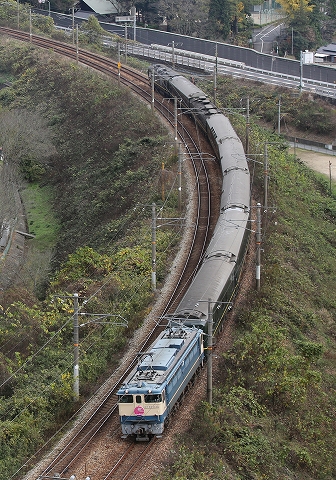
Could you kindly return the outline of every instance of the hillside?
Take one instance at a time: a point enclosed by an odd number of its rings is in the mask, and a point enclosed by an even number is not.
[[[0,51],[1,75],[11,79],[11,85],[0,91],[0,140],[5,156],[1,171],[1,222],[6,218],[15,220],[18,211],[11,195],[19,192],[25,207],[27,229],[34,238],[27,241],[23,252],[24,262],[16,272],[14,285],[1,291],[0,328],[2,352],[0,356],[0,479],[8,480],[81,405],[115,367],[129,338],[142,321],[154,299],[151,289],[151,204],[155,201],[165,216],[177,217],[178,193],[162,199],[162,162],[165,162],[165,185],[168,193],[176,176],[175,167],[176,159],[170,138],[146,106],[136,100],[128,90],[86,69],[61,60],[57,56],[19,43],[2,41]],[[85,314],[107,312],[128,321],[128,327],[92,324],[80,329],[81,359],[80,402],[73,402],[72,383],[72,335],[73,295],[76,291],[80,296],[80,305],[86,299]],[[180,234],[179,227],[157,233],[157,279],[159,288],[166,273],[169,259],[173,256]]]
[[[228,331],[224,330],[224,338],[218,341],[219,350],[215,351],[217,365],[213,405],[195,401],[188,402],[189,411],[184,411],[191,425],[181,432],[172,450],[168,464],[161,465],[164,471],[152,478],[164,480],[217,478],[215,479],[273,479],[299,480],[335,479],[336,467],[333,453],[335,448],[335,332],[336,308],[334,292],[336,278],[335,241],[336,200],[334,187],[330,196],[328,178],[314,173],[287,151],[282,139],[276,135],[267,133],[253,122],[251,130],[251,163],[256,159],[252,169],[254,176],[254,201],[263,202],[263,168],[258,163],[259,155],[263,156],[265,141],[268,145],[269,177],[269,210],[263,214],[262,270],[260,292],[254,291],[252,280],[250,291],[244,290],[233,312],[234,334],[230,323]],[[231,118],[237,130],[245,135],[245,120],[231,112]],[[259,96],[273,94],[264,87]],[[249,271],[253,277],[253,259]],[[236,97],[243,92],[236,89]]]
[[[76,409],[72,401],[71,380],[72,293],[76,291],[89,300],[86,312],[109,311],[127,318],[129,328],[88,326],[81,334],[81,403],[115,366],[129,335],[140,325],[153,300],[150,288],[150,214],[145,207],[153,201],[162,204],[160,174],[163,160],[173,183],[175,158],[165,131],[155,123],[148,110],[137,102],[124,90],[92,73],[25,46],[14,43],[0,49],[1,68],[16,79],[11,87],[0,92],[2,123],[12,114],[9,126],[18,134],[0,137],[13,163],[13,172],[25,197],[29,229],[37,235],[30,245],[28,258],[35,267],[22,271],[15,287],[6,293],[0,314],[0,328],[2,343],[1,378],[8,381],[1,387],[0,462],[0,479],[7,480]],[[178,438],[169,462],[154,478],[162,479],[335,479],[335,402],[335,226],[336,202],[334,190],[330,197],[328,179],[318,178],[288,153],[282,139],[251,122],[251,160],[263,155],[265,141],[269,144],[270,181],[269,200],[270,209],[263,219],[262,286],[260,292],[246,291],[235,309],[229,345],[217,353],[219,366],[213,406],[193,400],[192,427]],[[169,258],[178,242],[179,231],[159,232],[158,279],[163,282]],[[254,182],[254,201],[263,201],[263,170],[259,163],[250,161]],[[232,114],[232,121],[244,140],[245,119]],[[172,196],[164,203],[168,213],[174,216],[178,198]],[[37,149],[32,127],[36,125],[47,151]],[[52,260],[52,270],[39,272],[42,257]],[[230,98],[224,87],[219,86],[220,101]],[[234,96],[238,101],[246,93],[237,86]],[[36,212],[42,204],[46,215],[41,219]],[[130,107],[120,109],[119,98]],[[266,86],[260,94],[252,84],[256,96],[266,93]]]

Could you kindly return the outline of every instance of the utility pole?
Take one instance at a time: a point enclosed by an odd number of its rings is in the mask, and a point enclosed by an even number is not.
[[[246,139],[245,152],[248,156],[249,150],[249,134],[250,122],[250,118],[249,109],[250,111],[249,104],[249,97],[247,97],[246,116]]]
[[[72,8],[72,29],[73,45],[75,45],[75,29],[74,18],[75,20],[74,11],[74,5]]]
[[[133,5],[133,7],[131,7],[131,16],[133,16],[133,40],[136,41],[136,9]]]
[[[174,69],[175,67],[174,50],[175,43],[176,42],[172,41],[172,68]]]
[[[215,53],[215,57],[214,76],[214,104],[216,107],[217,95],[217,82],[218,64],[218,50],[217,43],[216,41]]]
[[[79,307],[78,302],[78,293],[74,293],[74,327],[73,325],[74,331],[74,355],[73,378],[73,385],[74,399],[76,402],[79,398],[79,334],[78,315],[78,311]]]
[[[121,69],[120,54],[120,44],[119,41],[117,45],[118,49],[118,62],[117,66],[118,70],[118,85],[120,86]]]
[[[125,63],[127,66],[127,23],[125,23]]]
[[[155,291],[156,289],[156,205],[154,202],[152,205],[152,290]]]
[[[260,265],[261,261],[261,212],[261,204],[257,202],[257,220],[256,241],[256,288],[258,292],[260,289],[260,273],[261,269]]]
[[[280,136],[281,126],[280,128],[281,116],[281,95],[279,95],[278,110],[278,133]]]
[[[116,314],[104,314],[87,313],[79,312],[79,297],[78,293],[75,293],[71,296],[61,296],[57,298],[67,298],[65,299],[73,298],[74,305],[73,324],[73,340],[74,348],[73,371],[73,389],[74,399],[76,402],[79,398],[79,327],[82,327],[90,323],[107,324],[115,326],[122,326],[127,327],[128,323],[125,318],[120,315]],[[85,323],[79,324],[78,320],[80,316],[89,316],[95,318]],[[122,320],[116,321],[111,321],[105,322],[99,320],[109,318],[112,317],[117,317]],[[46,476],[47,477],[38,477],[41,478],[54,478]]]
[[[177,125],[178,121],[177,120],[177,97],[174,97],[174,129],[175,151],[176,154],[177,150],[177,146],[178,138]]]
[[[267,143],[265,143],[264,148],[264,209],[267,213],[268,203],[268,160]]]
[[[151,109],[153,114],[154,114],[155,100],[155,76],[154,67],[152,70],[151,87]]]
[[[330,196],[332,193],[332,180],[331,165],[332,165],[330,161],[329,162],[329,171],[330,187]]]
[[[79,52],[79,47],[78,42],[79,44],[78,37],[78,23],[76,26],[76,62],[78,66]]]
[[[302,92],[303,82],[303,53],[304,52],[300,51],[300,86],[299,84],[300,93]]]
[[[181,147],[181,143],[179,143],[178,162],[178,208],[179,212],[181,212],[181,208],[182,200],[181,202],[182,184],[182,156],[183,156]]]
[[[165,165],[163,161],[162,163],[161,174],[161,178],[162,196],[162,200],[164,203],[165,197]]]
[[[213,335],[213,313],[211,304],[211,300],[209,297],[208,302],[208,332],[207,355],[207,393],[208,402],[211,406],[212,404],[212,357]]]
[[[29,13],[29,20],[30,36],[30,44],[32,41],[32,13],[31,8],[30,6]]]

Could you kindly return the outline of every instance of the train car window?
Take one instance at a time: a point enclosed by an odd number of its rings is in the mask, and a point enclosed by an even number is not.
[[[140,395],[136,395],[136,403],[142,403],[141,396]]]
[[[121,403],[133,403],[133,395],[119,395],[119,397],[118,402]]]
[[[160,394],[147,394],[149,395],[144,395],[145,404],[146,403],[157,403],[162,402],[162,395]]]

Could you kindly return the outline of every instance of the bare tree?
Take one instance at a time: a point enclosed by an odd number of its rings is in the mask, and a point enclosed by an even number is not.
[[[163,18],[167,20],[168,25],[176,32],[187,35],[198,36],[206,36],[205,34],[208,16],[209,6],[209,1],[207,0],[159,0],[158,8]]]

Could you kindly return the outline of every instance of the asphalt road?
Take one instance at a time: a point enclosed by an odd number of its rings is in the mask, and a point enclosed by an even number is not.
[[[278,45],[277,38],[281,32],[281,28],[284,27],[284,23],[277,25],[272,24],[265,27],[255,32],[252,38],[253,42],[253,48],[257,51],[261,53],[273,53],[278,54]]]

